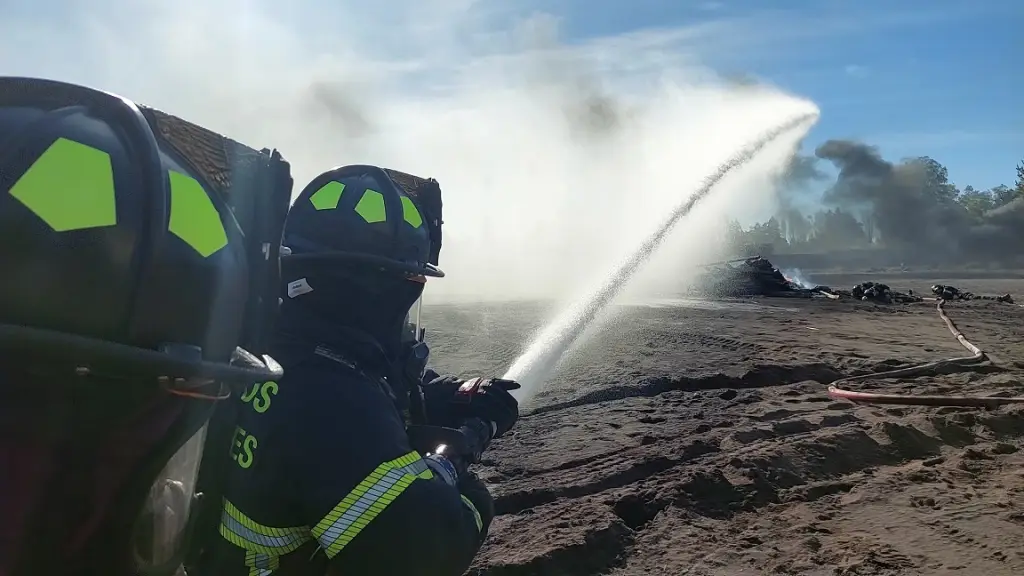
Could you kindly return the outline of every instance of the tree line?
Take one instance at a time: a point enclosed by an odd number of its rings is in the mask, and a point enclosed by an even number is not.
[[[880,207],[881,202],[862,199],[856,202],[836,200],[843,197],[843,176],[824,194],[822,208],[808,215],[785,200],[785,192],[780,194],[780,206],[774,215],[766,221],[744,228],[734,219],[727,220],[724,231],[725,241],[744,252],[764,252],[767,245],[776,253],[806,253],[863,248],[885,248],[900,243],[884,234],[878,221],[885,219]],[[1016,168],[1017,175],[1015,186],[1000,185],[987,190],[979,190],[969,185],[961,189],[949,181],[947,168],[932,158],[926,156],[904,160],[898,167],[914,168],[914,195],[935,209],[927,214],[904,214],[900,218],[936,218],[935,226],[947,227],[953,219],[959,227],[980,227],[987,224],[991,215],[1015,202],[1014,211],[1024,216],[1024,160]],[[1024,217],[1019,224],[1024,227]]]

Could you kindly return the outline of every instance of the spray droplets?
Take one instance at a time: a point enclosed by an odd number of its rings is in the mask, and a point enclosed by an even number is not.
[[[522,386],[520,397],[524,400],[537,391],[569,348],[650,257],[669,233],[726,175],[750,161],[761,151],[779,137],[791,131],[807,132],[818,117],[818,111],[791,119],[767,132],[737,152],[705,179],[698,190],[674,210],[669,215],[610,276],[606,282],[596,290],[582,298],[543,330],[539,336],[505,374],[505,378],[517,380]]]

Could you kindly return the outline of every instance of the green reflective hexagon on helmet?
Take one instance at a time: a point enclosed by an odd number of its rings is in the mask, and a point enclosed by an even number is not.
[[[414,228],[419,228],[423,222],[422,217],[418,209],[410,198],[402,195],[401,200],[403,207],[403,219]]]
[[[18,200],[55,231],[63,232],[117,225],[116,200],[112,167],[110,156],[105,152],[66,138],[58,138],[49,147],[28,169],[10,189],[10,194]]]
[[[321,188],[311,195],[309,199],[315,210],[319,211],[336,209],[340,201],[342,194],[345,190],[345,186],[342,182],[332,181],[322,186]]]
[[[171,196],[171,212],[168,226],[168,230],[186,243],[204,258],[212,255],[228,244],[228,239],[219,214],[208,194],[199,182],[190,176],[173,171],[168,171]]]
[[[355,211],[368,223],[374,223],[385,222],[387,218],[384,196],[379,192],[370,189],[366,189],[355,207]]]

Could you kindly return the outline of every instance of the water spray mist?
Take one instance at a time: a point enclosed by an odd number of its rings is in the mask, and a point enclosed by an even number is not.
[[[715,172],[704,179],[699,189],[686,201],[673,210],[665,220],[624,262],[598,289],[581,299],[543,329],[539,335],[523,354],[516,360],[503,377],[513,379],[523,384],[519,394],[521,400],[531,396],[550,374],[565,353],[587,327],[652,255],[675,225],[731,171],[747,163],[777,138],[791,131],[809,128],[819,117],[818,111],[796,117],[764,133],[757,139],[740,150],[717,168]]]

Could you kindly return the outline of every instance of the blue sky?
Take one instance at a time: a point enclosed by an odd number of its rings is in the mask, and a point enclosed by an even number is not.
[[[190,67],[197,61],[182,47],[194,40],[183,37],[229,17],[238,21],[226,35],[248,52],[252,37],[266,38],[270,56],[287,48],[289,38],[274,26],[286,22],[292,32],[302,30],[303,49],[344,54],[330,42],[341,36],[378,52],[384,63],[400,67],[407,76],[417,74],[417,60],[435,60],[418,69],[431,76],[439,59],[445,65],[465,60],[464,54],[487,52],[515,33],[514,24],[542,12],[557,22],[558,41],[586,47],[623,69],[639,54],[653,54],[640,65],[657,69],[662,59],[669,68],[672,57],[699,62],[728,75],[757,77],[817,102],[823,115],[806,143],[808,149],[829,138],[854,138],[878,145],[888,159],[929,154],[947,166],[955,183],[983,188],[1014,182],[1016,165],[1024,155],[1024,82],[1019,71],[1024,57],[1024,0],[465,0],[296,0],[286,3],[257,0],[178,0],[172,8],[188,30],[175,30],[173,55]],[[5,21],[0,26],[0,73],[39,74],[88,82],[100,78],[113,89],[130,85],[134,53],[123,48],[152,42],[153,30],[140,27],[133,37],[131,28],[144,10],[152,21],[170,4],[125,0],[44,0],[5,7]],[[111,34],[95,26],[101,15],[122,38],[120,46],[105,45]],[[144,61],[170,54],[151,48]],[[217,47],[217,37],[202,33],[209,46]]]
[[[887,158],[896,159],[913,155],[930,155],[949,167],[951,177],[960,187],[969,183],[980,189],[1014,182],[1016,165],[1024,156],[1024,77],[1020,73],[1024,50],[1024,2],[1017,0],[729,0],[715,1],[629,0],[558,0],[545,7],[563,16],[564,32],[572,39],[611,34],[632,28],[707,25],[708,29],[689,42],[705,63],[723,72],[756,76],[814,100],[822,109],[822,117],[806,143],[809,148],[829,138],[854,138],[878,145]]]

